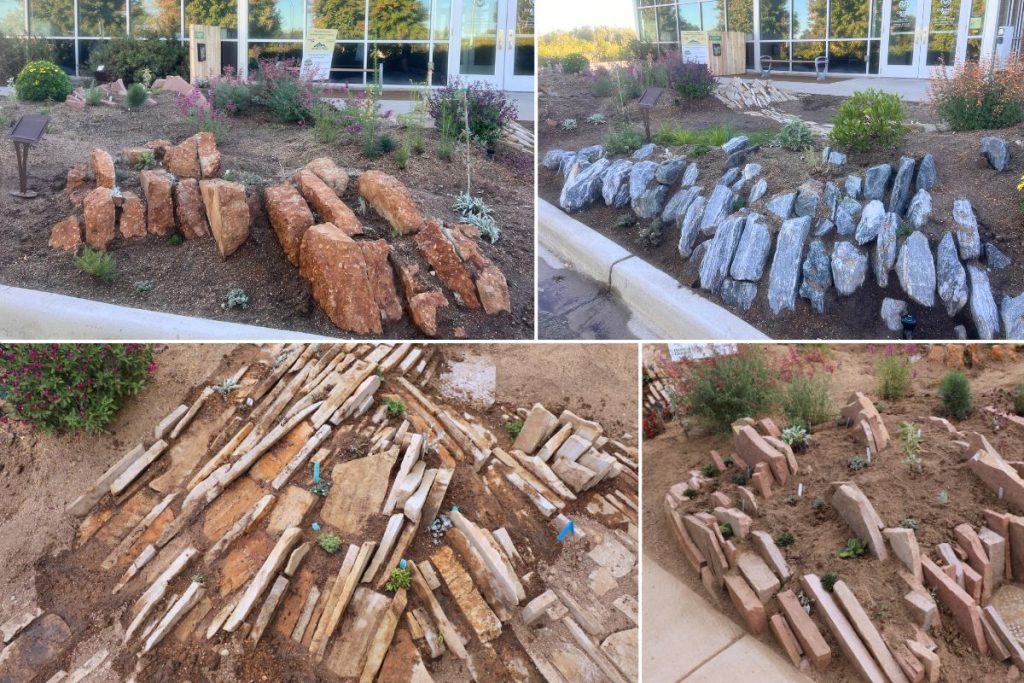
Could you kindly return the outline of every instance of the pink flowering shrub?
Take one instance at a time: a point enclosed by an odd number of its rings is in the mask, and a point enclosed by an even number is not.
[[[315,76],[307,79],[300,78],[299,63],[293,59],[276,60],[268,59],[259,59],[258,102],[268,108],[276,120],[281,123],[304,123],[312,120],[312,111],[316,102],[320,99],[320,87],[314,84]]]
[[[13,408],[13,417],[30,423],[46,432],[83,429],[90,432],[100,432],[110,423],[125,398],[138,393],[145,385],[156,368],[152,346],[137,344],[0,344],[0,396]]]
[[[193,129],[197,132],[210,132],[216,135],[220,133],[227,116],[226,112],[211,104],[201,90],[194,86],[187,95],[178,94],[175,102],[178,112],[183,116],[189,119]]]
[[[1009,127],[1024,121],[1024,60],[1012,59],[1005,69],[995,69],[990,61],[970,62],[957,66],[950,76],[942,66],[934,70],[929,91],[932,106],[937,113],[954,130],[992,129]]]

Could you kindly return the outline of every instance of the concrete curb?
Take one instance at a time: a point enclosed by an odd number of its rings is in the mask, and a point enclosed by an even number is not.
[[[0,285],[0,338],[15,339],[126,340],[223,341],[234,340],[329,340],[333,338],[298,332],[184,316],[116,305],[35,290]]]
[[[608,283],[635,316],[664,339],[697,340],[769,340],[769,337],[726,309],[700,296],[671,277],[546,201],[537,198],[538,239],[547,248],[572,266],[574,270],[600,282]]]

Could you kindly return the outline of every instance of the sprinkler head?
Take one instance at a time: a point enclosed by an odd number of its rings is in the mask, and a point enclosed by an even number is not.
[[[917,319],[912,315],[908,313],[901,317],[901,322],[903,329],[903,333],[904,339],[909,340],[913,338],[913,334],[917,325]]]

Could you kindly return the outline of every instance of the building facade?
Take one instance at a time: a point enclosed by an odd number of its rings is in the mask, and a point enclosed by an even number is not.
[[[827,55],[829,73],[927,78],[938,68],[994,55],[1005,34],[1008,45],[1017,50],[1024,0],[634,0],[638,32],[642,40],[669,47],[678,46],[680,31],[739,31],[746,35],[746,68],[756,69],[764,55],[773,58],[773,71],[814,72],[814,57]],[[1016,28],[1012,35],[1004,27]]]
[[[301,58],[305,33],[310,28],[338,29],[332,67],[332,81],[363,85],[375,63],[383,64],[384,84],[393,88],[425,83],[429,75],[432,85],[445,85],[450,75],[493,84],[500,89],[517,92],[533,92],[535,71],[534,0],[0,0],[0,32],[7,35],[32,35],[45,38],[56,46],[61,65],[72,74],[88,75],[89,54],[98,44],[117,35],[156,36],[180,40],[187,39],[189,24],[203,24],[221,27],[222,64],[244,73],[255,68],[260,55]]]

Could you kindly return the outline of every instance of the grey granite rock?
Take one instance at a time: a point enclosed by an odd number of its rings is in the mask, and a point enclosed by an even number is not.
[[[632,158],[635,161],[642,161],[647,159],[656,152],[657,146],[655,143],[647,143],[642,146],[633,153]]]
[[[1024,293],[1015,297],[1004,296],[1001,308],[1001,314],[1004,332],[1007,339],[1019,340],[1024,338]]]
[[[825,236],[832,231],[835,225],[832,221],[826,218],[820,218],[816,223],[814,229],[814,237],[821,237]]]
[[[731,264],[730,273],[731,277],[736,280],[758,281],[762,276],[771,246],[771,234],[768,226],[759,214],[751,213],[746,217],[745,226]]]
[[[937,172],[935,160],[932,154],[926,154],[922,159],[919,165],[916,181],[916,190],[926,190],[931,191],[937,182]]]
[[[905,241],[900,249],[896,265],[896,270],[901,286],[910,298],[921,305],[930,307],[934,304],[936,285],[936,277],[935,264],[926,235],[916,230]]]
[[[665,206],[661,216],[662,220],[665,224],[674,224],[684,217],[687,210],[695,199],[701,194],[701,188],[697,187],[687,187],[679,190],[669,200]]]
[[[861,215],[863,208],[860,202],[851,198],[845,197],[840,200],[838,208],[844,209],[849,215],[855,218]]]
[[[873,255],[873,268],[877,285],[883,289],[888,286],[889,274],[896,261],[898,244],[897,233],[899,225],[899,217],[889,212],[884,219],[877,235]]]
[[[658,166],[655,162],[649,161],[640,161],[632,166],[629,177],[629,191],[631,204],[635,204],[644,192],[646,192],[650,184],[655,182],[655,176]]]
[[[793,214],[793,209],[796,198],[796,192],[791,192],[785,194],[777,195],[768,200],[766,207],[767,211],[783,220],[789,219]]]
[[[728,278],[722,284],[720,294],[725,304],[739,308],[744,311],[749,310],[752,305],[757,293],[757,286],[754,282],[738,281]]]
[[[828,218],[834,219],[837,207],[842,196],[838,187],[830,180],[825,183],[824,190],[824,199],[828,212]]]
[[[761,199],[764,195],[767,189],[767,180],[764,178],[760,178],[753,186],[748,196],[748,204],[751,204]]]
[[[855,232],[857,223],[855,215],[850,213],[849,209],[841,203],[836,212],[835,221],[838,235],[842,236],[851,235]]]
[[[848,175],[844,182],[844,188],[848,197],[855,200],[860,200],[862,193],[863,181],[861,177],[856,175]]]
[[[771,310],[776,315],[785,310],[790,310],[794,308],[802,260],[802,253],[811,225],[811,217],[801,217],[787,220],[783,223],[777,238],[775,254],[773,259],[769,277],[768,303]]]
[[[701,264],[699,277],[701,288],[715,292],[719,291],[729,272],[730,265],[745,224],[745,216],[730,216],[720,224]]]
[[[963,325],[958,325],[954,327],[954,333],[956,338],[960,340],[966,340],[968,339],[966,327]]]
[[[718,181],[718,184],[731,186],[735,182],[740,179],[741,173],[739,168],[730,168],[725,171]]]
[[[762,165],[757,163],[749,163],[744,166],[742,173],[742,178],[745,180],[749,180],[758,176],[762,170]]]
[[[748,163],[749,157],[760,149],[760,147],[756,145],[746,147],[729,155],[724,165],[724,169],[738,168]]]
[[[602,186],[602,196],[606,205],[624,209],[630,202],[629,178],[633,164],[630,160],[623,159],[616,159],[608,168],[604,175]]]
[[[969,311],[976,330],[978,339],[985,340],[992,340],[999,334],[1000,328],[999,314],[994,299],[987,274],[981,267],[969,263],[967,268],[970,290]]]
[[[813,217],[817,212],[818,206],[821,200],[822,184],[817,181],[807,181],[800,186],[794,205],[794,212],[796,216],[809,216]]]
[[[564,211],[571,213],[578,211],[588,206],[600,197],[603,185],[603,175],[611,163],[607,158],[602,158],[593,164],[578,172],[571,172],[564,185],[560,195],[559,204]],[[578,162],[574,168],[579,166]]]
[[[688,260],[690,263],[695,264],[699,267],[701,265],[710,245],[713,240],[709,239],[703,241],[694,248],[691,255]]]
[[[1010,159],[1010,149],[1006,140],[991,136],[982,137],[981,144],[981,152],[988,162],[990,166],[998,172],[1002,172],[1009,167]]]
[[[893,299],[886,297],[882,302],[880,314],[888,330],[899,333],[902,329],[901,317],[907,312],[907,303],[902,300]]]
[[[867,274],[868,266],[868,258],[862,251],[849,242],[841,241],[834,245],[831,261],[832,277],[836,288],[840,295],[848,296],[852,294],[863,284]]]
[[[653,218],[661,214],[666,202],[670,189],[669,185],[654,183],[633,203],[632,207],[637,216],[642,219],[646,219]]]
[[[560,169],[564,157],[574,153],[563,150],[557,149],[555,150],[550,150],[545,154],[541,163],[543,167],[552,170],[556,170]]]
[[[969,297],[966,273],[958,256],[952,233],[947,231],[940,242],[937,251],[937,286],[939,297],[943,303],[949,316],[954,317],[967,303]]]
[[[591,163],[595,162],[599,159],[604,158],[607,156],[604,146],[600,145],[592,145],[579,150],[578,155],[579,157],[587,159]]]
[[[864,181],[863,197],[868,200],[883,200],[893,170],[890,164],[884,163],[870,168],[865,172]]]
[[[667,185],[673,185],[680,179],[686,167],[686,163],[685,159],[673,159],[664,162],[658,166],[655,177],[659,183]]]
[[[827,154],[823,154],[823,162],[832,166],[842,166],[846,164],[848,159],[846,154],[834,149],[826,148]]]
[[[740,135],[732,138],[725,143],[721,145],[721,149],[727,154],[732,154],[743,149],[748,146],[749,138],[744,135]]]
[[[689,258],[693,254],[696,241],[700,233],[699,228],[701,218],[705,205],[705,200],[703,196],[697,195],[688,207],[680,224],[680,237],[678,245],[678,250],[682,258]]]
[[[985,260],[987,265],[991,268],[996,269],[1002,269],[1011,265],[1011,259],[1007,256],[992,242],[986,242],[984,245]]]
[[[877,200],[872,200],[865,206],[859,222],[856,229],[855,238],[858,244],[863,245],[871,241],[876,238],[886,214],[885,208],[881,201]]]
[[[740,194],[743,190],[747,181],[741,178],[734,183],[729,186],[735,194]]]
[[[955,225],[955,231],[961,260],[966,261],[981,257],[981,242],[978,224],[973,208],[967,199],[956,199],[953,205],[953,218]]]
[[[691,162],[686,169],[681,180],[681,186],[685,187],[694,185],[698,179],[700,174],[699,168],[696,163]]]
[[[700,223],[700,231],[705,234],[711,234],[722,221],[732,212],[735,196],[729,187],[724,185],[716,185],[707,201]]]
[[[802,265],[802,280],[799,291],[800,296],[809,300],[813,309],[819,314],[824,314],[826,294],[832,285],[832,276],[830,260],[823,241],[816,239],[811,242],[807,256]]]
[[[932,210],[932,197],[928,190],[920,189],[914,196],[907,211],[907,219],[915,229],[922,229],[927,223],[931,216]]]
[[[915,159],[909,157],[901,157],[890,197],[889,211],[896,213],[901,216],[905,215],[908,206],[911,198],[911,185],[916,165]]]

